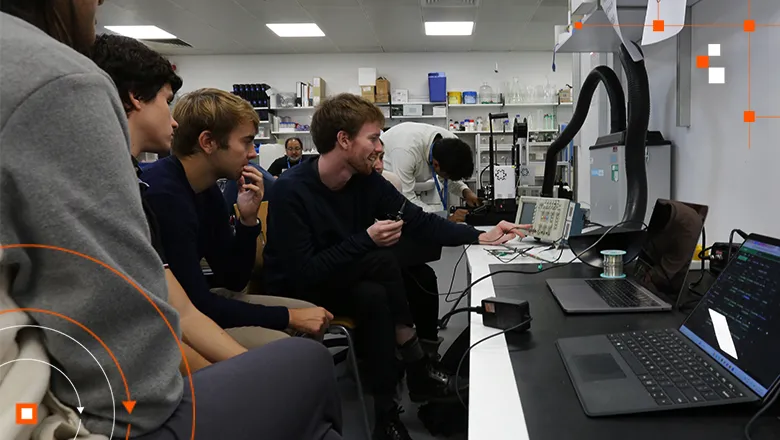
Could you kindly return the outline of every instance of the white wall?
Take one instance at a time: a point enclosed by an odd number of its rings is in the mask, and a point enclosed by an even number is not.
[[[727,240],[729,231],[734,228],[780,237],[780,209],[776,203],[780,184],[777,179],[780,160],[780,120],[763,119],[751,125],[751,148],[748,148],[748,124],[743,122],[743,112],[748,109],[748,62],[747,49],[748,35],[742,31],[741,24],[747,17],[747,3],[730,0],[706,0],[693,7],[693,24],[734,23],[740,27],[693,27],[692,55],[707,55],[707,44],[721,44],[722,56],[711,59],[711,65],[725,67],[726,85],[708,84],[707,71],[693,68],[691,128],[676,128],[676,40],[645,48],[652,100],[651,129],[660,130],[675,143],[674,172],[674,197],[679,200],[702,203],[711,206],[707,222],[708,242]],[[751,39],[752,109],[759,115],[780,115],[780,88],[778,82],[780,67],[780,28],[757,28]],[[780,4],[775,0],[752,0],[752,17],[759,23],[780,23]]]
[[[379,75],[385,76],[391,81],[391,88],[407,88],[412,97],[428,98],[427,73],[441,71],[446,73],[448,90],[478,90],[483,81],[488,81],[495,91],[504,81],[510,81],[517,75],[525,85],[546,84],[547,78],[559,88],[571,83],[571,61],[568,56],[556,58],[557,73],[551,72],[552,54],[544,52],[506,52],[500,53],[470,52],[466,53],[386,53],[307,55],[266,55],[176,56],[170,58],[184,80],[183,92],[203,87],[215,87],[231,91],[233,83],[266,83],[282,91],[293,92],[296,81],[311,81],[312,77],[319,76],[326,80],[328,95],[343,92],[358,92],[357,73],[359,67],[376,67]],[[493,73],[498,61],[499,73]]]

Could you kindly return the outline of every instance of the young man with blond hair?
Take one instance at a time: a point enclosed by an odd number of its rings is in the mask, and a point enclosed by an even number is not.
[[[376,415],[374,440],[407,440],[411,437],[399,417],[400,409],[394,401],[397,379],[396,352],[398,348],[404,363],[410,398],[416,402],[454,397],[454,381],[425,354],[418,339],[409,307],[399,264],[389,247],[397,244],[403,232],[418,241],[450,246],[476,243],[493,244],[503,243],[519,235],[518,226],[505,222],[488,232],[481,232],[469,226],[452,223],[409,202],[387,181],[374,171],[374,164],[381,150],[380,135],[385,118],[375,105],[355,95],[341,94],[324,101],[314,113],[311,126],[313,140],[320,156],[293,168],[278,179],[269,201],[268,238],[264,256],[268,293],[289,294],[326,306],[335,313],[355,319],[358,340],[364,340],[366,364],[371,373]]]
[[[252,295],[239,295],[232,299],[212,292],[211,287],[220,287],[233,291],[241,291],[246,286],[255,264],[256,244],[260,229],[257,213],[263,197],[263,178],[259,171],[247,165],[256,155],[253,142],[259,123],[258,116],[249,103],[236,96],[217,89],[200,89],[183,96],[175,106],[173,116],[178,124],[172,147],[173,155],[158,161],[144,173],[145,182],[150,185],[146,195],[160,226],[161,240],[170,268],[196,307],[224,328],[243,327],[230,333],[243,345],[251,348],[286,336],[281,330],[289,329],[316,335],[323,332],[332,316],[325,309],[298,301]],[[235,226],[235,233],[231,230],[229,210],[216,183],[221,177],[238,181],[239,191],[236,204],[239,213]],[[210,285],[203,273],[200,262],[205,258],[214,274],[214,286]],[[260,326],[270,330],[262,334],[242,328]]]

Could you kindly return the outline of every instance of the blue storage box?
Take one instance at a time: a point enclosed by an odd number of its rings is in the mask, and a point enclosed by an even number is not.
[[[430,102],[446,102],[447,99],[446,94],[446,76],[444,72],[434,72],[428,74],[429,90],[429,98]]]

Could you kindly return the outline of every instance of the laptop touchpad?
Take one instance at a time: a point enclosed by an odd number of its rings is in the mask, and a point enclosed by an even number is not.
[[[580,355],[572,358],[582,378],[586,382],[598,381],[627,378],[626,376],[611,354],[605,353],[598,354]]]

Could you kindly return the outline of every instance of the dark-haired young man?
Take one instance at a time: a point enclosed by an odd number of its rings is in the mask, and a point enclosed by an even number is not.
[[[164,154],[170,152],[174,130],[179,126],[171,114],[170,104],[175,94],[182,86],[182,80],[174,71],[169,61],[136,39],[115,35],[99,35],[91,51],[92,60],[111,77],[117,88],[128,118],[132,159],[138,178],[142,203],[149,227],[152,244],[163,262],[168,286],[168,300],[180,314],[185,349],[192,370],[197,370],[215,362],[220,362],[248,351],[193,304],[168,266],[163,248],[161,231],[157,219],[147,198],[148,185],[138,164],[137,156],[142,153]],[[230,330],[243,339],[250,348],[259,343],[248,343],[281,335],[271,330],[255,327]],[[217,302],[233,302],[227,299],[218,299]],[[263,307],[248,305],[244,307]],[[205,301],[199,301],[202,307]]]
[[[458,198],[463,198],[469,206],[477,206],[481,203],[478,197],[462,180],[471,176],[474,171],[474,153],[470,146],[445,129],[428,124],[412,122],[407,122],[396,125],[382,134],[381,138],[385,145],[385,166],[401,179],[403,196],[427,212],[443,211],[456,204]],[[415,190],[415,184],[434,180],[434,191],[428,191],[432,197],[421,198]]]
[[[453,381],[424,353],[415,330],[398,261],[388,247],[396,245],[403,231],[417,240],[452,246],[475,243],[503,243],[520,234],[517,226],[504,222],[489,232],[483,233],[469,226],[449,222],[410,203],[386,180],[374,171],[374,164],[381,151],[380,134],[385,121],[382,113],[375,105],[355,95],[341,94],[324,101],[314,113],[311,126],[313,139],[320,156],[293,168],[277,181],[269,202],[268,239],[264,255],[267,289],[270,294],[288,294],[326,306],[336,314],[356,319],[358,341],[364,341],[367,366],[371,373],[376,415],[374,438],[378,440],[409,440],[409,434],[398,416],[399,410],[394,400],[397,377],[395,354],[398,349],[405,364],[407,383],[412,400],[418,402],[453,397]]]

